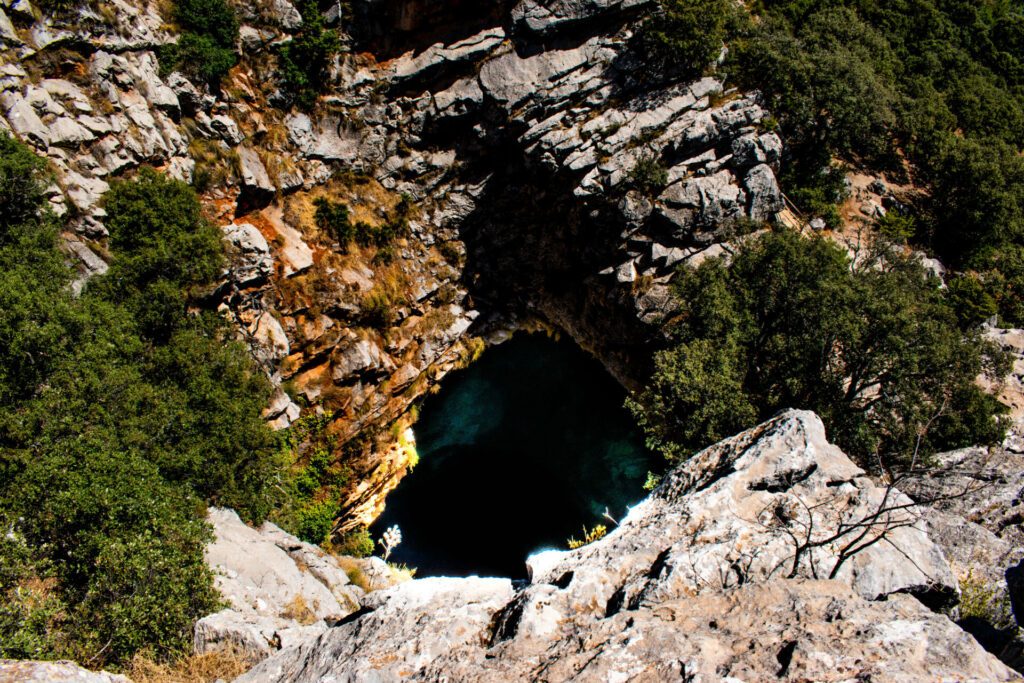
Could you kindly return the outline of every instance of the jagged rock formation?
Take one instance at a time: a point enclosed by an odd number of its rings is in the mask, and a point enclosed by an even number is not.
[[[926,533],[923,520],[900,491],[878,487],[826,438],[820,420],[810,412],[791,411],[710,448],[680,466],[606,538],[574,551],[547,551],[529,558],[530,584],[517,591],[505,579],[419,579],[373,596],[361,613],[316,638],[275,655],[240,678],[239,682],[345,680],[669,680],[924,680],[1005,681],[1019,678],[943,615],[927,609],[955,597],[956,583],[942,554]]]
[[[359,609],[368,591],[393,586],[397,581],[381,559],[336,558],[267,522],[257,529],[246,526],[232,510],[213,508],[207,517],[215,532],[215,541],[206,548],[206,560],[216,574],[215,584],[228,603],[226,608],[198,621],[194,630],[195,651],[199,654],[224,649],[243,653],[256,661],[275,651],[312,638]],[[351,582],[349,572],[360,579],[360,586]]]

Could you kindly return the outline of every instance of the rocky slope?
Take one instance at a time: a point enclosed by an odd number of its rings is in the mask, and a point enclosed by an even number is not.
[[[360,611],[312,640],[279,652],[240,678],[239,683],[272,681],[369,680],[769,680],[1006,681],[1020,678],[946,617],[929,609],[956,601],[957,583],[920,510],[896,489],[879,487],[826,439],[820,420],[810,412],[790,411],[708,449],[676,469],[604,539],[574,551],[545,551],[529,558],[530,583],[518,589],[505,579],[423,578],[366,597]]]
[[[658,323],[673,311],[666,283],[677,263],[716,253],[744,218],[768,218],[782,207],[774,175],[782,143],[761,125],[766,115],[753,95],[725,92],[713,78],[679,84],[647,81],[631,35],[644,1],[495,3],[484,12],[454,1],[430,6],[406,0],[356,1],[343,28],[349,48],[333,64],[328,90],[312,112],[278,109],[275,48],[302,27],[302,16],[288,0],[239,3],[241,63],[216,93],[198,88],[178,73],[161,76],[155,48],[175,39],[158,2],[115,0],[51,16],[23,0],[0,7],[0,123],[48,157],[58,175],[50,200],[71,222],[65,245],[85,276],[107,268],[101,197],[111,181],[147,163],[178,177],[202,181],[209,216],[223,226],[233,265],[216,297],[281,389],[266,414],[275,427],[287,426],[306,407],[332,415],[339,441],[400,421],[412,403],[450,370],[467,362],[483,345],[536,320],[568,332],[628,385],[644,372],[642,347],[659,344]],[[410,453],[384,433],[348,458],[355,485],[344,508],[349,525],[372,520],[409,462]],[[411,231],[386,253],[373,247],[344,250],[313,224],[313,200],[324,197],[347,204],[354,220],[380,226],[403,212]],[[666,187],[640,192],[636,174],[655,165],[665,168]],[[337,8],[329,9],[327,21],[339,21]]]

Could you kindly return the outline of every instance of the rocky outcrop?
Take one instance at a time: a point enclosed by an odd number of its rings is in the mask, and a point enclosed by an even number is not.
[[[575,551],[546,551],[529,558],[530,583],[516,591],[506,579],[419,579],[374,596],[361,613],[315,639],[275,655],[238,680],[242,681],[407,680],[663,680],[681,677],[686,680],[1017,680],[1017,676],[943,615],[926,608],[956,598],[956,582],[942,554],[925,532],[923,521],[903,493],[879,487],[826,439],[820,420],[809,412],[792,411],[710,448],[676,469],[605,538]]]
[[[49,662],[0,660],[0,683],[132,683],[127,677],[102,671],[98,672],[85,669],[72,662],[64,661]]]
[[[273,651],[314,636],[358,609],[364,590],[351,584],[347,575],[334,558],[317,547],[301,541],[268,522],[257,530],[246,526],[232,510],[212,508],[208,515],[215,532],[215,541],[206,548],[206,559],[216,575],[215,584],[227,602],[228,608],[197,621],[194,631],[194,649],[199,654],[222,649],[231,649],[259,659]]]

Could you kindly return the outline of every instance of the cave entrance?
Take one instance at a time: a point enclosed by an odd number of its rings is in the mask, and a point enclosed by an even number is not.
[[[386,509],[371,530],[375,539],[394,523],[402,529],[403,540],[390,559],[418,568],[418,576],[488,575],[526,578],[525,558],[540,548],[565,548],[567,537],[581,538],[581,526],[600,524],[606,507],[618,520],[629,506],[644,497],[643,486],[648,470],[661,471],[661,459],[647,450],[623,403],[626,394],[597,361],[569,341],[556,341],[541,335],[518,335],[511,340],[488,350],[472,366],[445,379],[438,394],[426,398],[415,431],[421,461],[388,497]]]

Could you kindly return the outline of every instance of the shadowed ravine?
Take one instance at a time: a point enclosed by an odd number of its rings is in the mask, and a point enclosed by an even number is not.
[[[426,401],[415,429],[421,462],[388,498],[386,511],[371,530],[376,538],[392,523],[401,526],[404,540],[391,559],[417,567],[419,576],[477,574],[525,577],[524,559],[531,551],[548,546],[564,547],[567,537],[580,536],[581,526],[599,523],[606,506],[616,518],[644,495],[642,487],[647,471],[660,467],[658,458],[646,450],[623,405],[624,391],[594,360],[568,341],[555,341],[537,335],[519,337],[489,350],[472,367],[445,380],[439,393]]]

